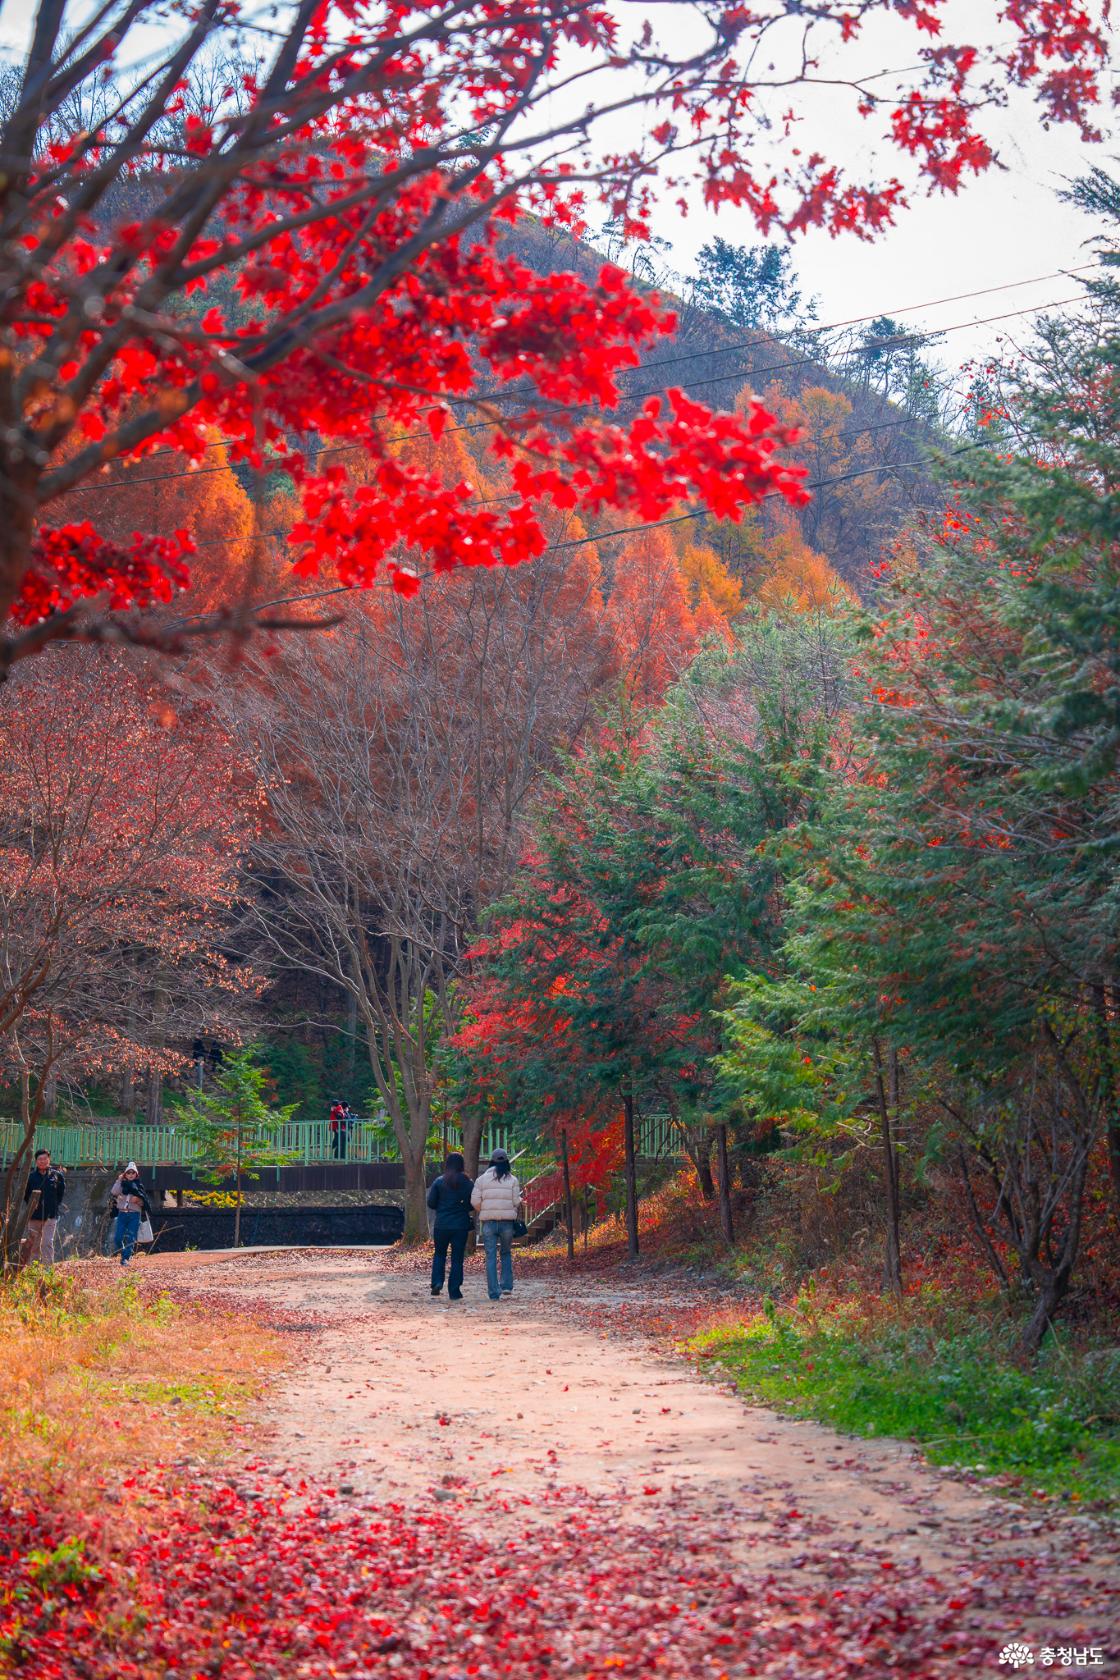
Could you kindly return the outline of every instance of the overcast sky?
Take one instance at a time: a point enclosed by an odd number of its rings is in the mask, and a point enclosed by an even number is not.
[[[1110,168],[1120,143],[1084,144],[1069,124],[1045,131],[1032,98],[1017,90],[1006,109],[987,112],[982,126],[1003,166],[967,183],[959,194],[930,196],[917,185],[894,227],[869,244],[849,235],[834,239],[817,231],[796,241],[792,251],[806,294],[818,294],[822,323],[877,313],[896,315],[929,301],[1043,276],[1093,260],[1085,242],[1097,231],[1084,215],[1057,199],[1062,184],[1097,163]],[[895,173],[910,186],[906,160],[884,137],[886,117],[859,118],[850,91],[813,86],[800,95],[797,144],[842,164],[851,180],[882,180]],[[895,16],[869,21],[854,46],[821,61],[821,77],[840,72],[865,76],[914,65],[921,36]],[[748,216],[734,212],[711,213],[702,208],[683,218],[675,212],[662,214],[655,231],[673,245],[673,266],[682,273],[692,269],[698,248],[717,234],[731,243],[746,244],[758,237]],[[1078,284],[1060,276],[1037,284],[921,311],[913,318],[928,326],[950,326],[1077,295]],[[1030,316],[951,331],[935,353],[949,367],[999,351],[1030,332]],[[996,0],[948,0],[942,40],[1004,45],[1011,32],[998,22]],[[650,10],[660,24],[682,16],[656,4]],[[885,95],[892,93],[898,78],[891,74],[872,84]],[[1106,102],[1117,80],[1111,73],[1104,80]]]
[[[820,295],[820,320],[827,322],[874,313],[895,314],[928,301],[1055,273],[1093,260],[1085,243],[1096,230],[1088,218],[1057,198],[1063,182],[1098,162],[1108,167],[1114,147],[1086,146],[1070,131],[1044,133],[1026,99],[1000,120],[999,152],[1007,168],[982,176],[956,196],[915,194],[894,228],[869,245],[850,236],[833,239],[817,231],[796,242],[792,252],[806,292]],[[1077,295],[1078,284],[1060,276],[1030,286],[920,311],[913,319],[931,327],[954,325]],[[700,245],[716,234],[734,243],[747,243],[753,234],[745,219],[726,214],[667,219],[657,231],[672,241],[677,268],[689,268]],[[987,355],[1030,330],[1030,316],[953,331],[937,349],[945,364],[955,366],[970,357]]]

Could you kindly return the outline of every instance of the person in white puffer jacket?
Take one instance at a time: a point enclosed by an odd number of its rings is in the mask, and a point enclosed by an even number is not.
[[[520,1216],[522,1201],[521,1187],[513,1171],[508,1153],[500,1148],[493,1151],[488,1169],[476,1180],[471,1197],[472,1207],[478,1215],[485,1252],[488,1291],[491,1301],[513,1293],[512,1239],[516,1222]],[[498,1254],[501,1250],[501,1277],[499,1282]]]

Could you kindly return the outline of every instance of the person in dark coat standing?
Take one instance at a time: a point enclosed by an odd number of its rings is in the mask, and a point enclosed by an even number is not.
[[[347,1136],[349,1125],[348,1107],[340,1099],[331,1104],[329,1125],[332,1153],[335,1159],[345,1159],[347,1152]]]
[[[465,1173],[463,1155],[451,1152],[447,1157],[443,1173],[435,1180],[428,1193],[427,1206],[435,1215],[433,1231],[434,1249],[431,1277],[431,1293],[433,1297],[440,1296],[443,1286],[448,1248],[451,1254],[448,1288],[449,1300],[461,1300],[465,1249],[473,1224],[471,1201],[473,1182]]]
[[[38,1262],[47,1268],[54,1264],[54,1247],[57,1222],[65,1195],[65,1178],[60,1170],[53,1167],[49,1150],[39,1149],[34,1156],[34,1169],[29,1176],[23,1201],[30,1204],[26,1235],[23,1240],[21,1257],[24,1263]]]

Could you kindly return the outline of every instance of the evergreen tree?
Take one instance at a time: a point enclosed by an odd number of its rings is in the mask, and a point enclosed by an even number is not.
[[[1023,1346],[1035,1349],[1070,1286],[1080,1238],[1083,1196],[1095,1143],[1107,1131],[1115,1184],[1120,1188],[1118,1007],[1120,1003],[1120,774],[1120,340],[1102,341],[1096,320],[1063,338],[1062,359],[1018,394],[1034,442],[1030,454],[974,454],[942,521],[916,555],[887,574],[859,664],[862,689],[846,771],[838,764],[830,798],[803,841],[783,955],[807,989],[784,1027],[811,1057],[815,1035],[865,1047],[862,1079],[847,1100],[857,1117],[884,1111],[888,1182],[897,1212],[897,1160],[889,1160],[900,1084],[931,1090],[949,1125],[978,1238],[1001,1281],[1012,1285],[1001,1255],[1009,1247],[1032,1305]],[[739,999],[744,1022],[756,1033],[773,1028],[776,1011],[755,995]]]
[[[804,301],[788,247],[769,244],[735,246],[718,237],[701,247],[698,257],[698,274],[695,285],[696,300],[737,328],[775,331],[782,323],[795,324],[799,318],[812,321],[816,313],[815,301]]]
[[[178,1103],[177,1122],[198,1151],[191,1163],[197,1175],[215,1186],[233,1178],[235,1185],[233,1247],[240,1247],[242,1181],[258,1179],[261,1168],[286,1164],[292,1157],[277,1146],[276,1135],[291,1119],[298,1104],[273,1109],[265,1099],[266,1072],[257,1063],[257,1047],[249,1046],[227,1053],[207,1087],[189,1091]]]
[[[472,1021],[458,1036],[460,1097],[543,1116],[599,1113],[608,1124],[621,1106],[625,1119],[628,1223],[631,1248],[638,1249],[634,1128],[640,1113],[663,1107],[699,1137],[697,1166],[705,1183],[714,1128],[722,1146],[734,1115],[723,1100],[715,1065],[727,976],[771,966],[781,927],[779,838],[804,807],[812,763],[819,763],[838,700],[839,625],[822,618],[813,627],[796,617],[751,619],[735,654],[717,647],[699,659],[657,716],[622,715],[570,764],[536,814],[530,862],[507,901],[496,908],[469,987]],[[720,1182],[725,1230],[731,1231],[726,1171]]]

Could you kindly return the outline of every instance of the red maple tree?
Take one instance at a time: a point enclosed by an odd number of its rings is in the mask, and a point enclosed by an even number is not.
[[[1034,90],[1047,118],[1074,122],[1088,136],[1107,50],[1103,19],[1078,0],[1021,0],[997,10],[1012,34],[997,50],[938,40],[944,0],[822,0],[812,7],[714,0],[700,11],[690,53],[659,44],[648,21],[634,37],[623,14],[585,0],[545,0],[537,6],[300,0],[287,24],[266,32],[228,0],[168,11],[151,0],[70,16],[63,0],[41,0],[23,69],[9,80],[0,135],[0,413],[0,671],[55,636],[158,644],[223,621],[245,626],[253,606],[159,627],[133,611],[163,604],[188,583],[191,538],[185,530],[111,540],[92,517],[51,524],[58,500],[118,462],[170,451],[179,462],[202,461],[217,433],[246,472],[285,471],[302,505],[291,532],[301,577],[327,566],[342,585],[366,586],[379,575],[411,594],[425,570],[522,562],[546,548],[541,509],[627,509],[651,521],[689,497],[730,518],[768,492],[800,500],[799,476],[775,454],[789,437],[762,407],[718,417],[674,390],[627,408],[621,377],[651,340],[673,329],[671,313],[609,265],[594,279],[533,272],[503,244],[502,229],[529,215],[549,229],[580,231],[589,204],[600,203],[631,233],[643,233],[654,198],[701,182],[706,203],[747,209],[761,229],[877,232],[905,200],[902,181],[851,182],[836,162],[794,147],[778,172],[752,161],[752,143],[790,100],[790,81],[754,69],[792,36],[800,86],[810,89],[826,50],[831,71],[931,187],[950,190],[994,161],[980,115],[1015,83]],[[449,486],[393,452],[400,434],[452,424],[491,428],[492,450],[509,463],[510,497],[484,506],[464,480]],[[893,87],[842,67],[865,21],[889,12],[929,40]],[[597,140],[596,123],[630,110],[639,140],[623,151]],[[372,463],[356,485],[346,471],[352,448]],[[244,69],[264,38],[273,56]]]

